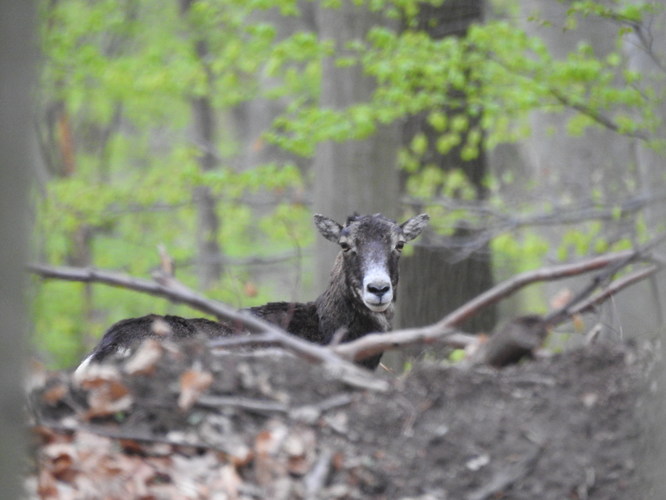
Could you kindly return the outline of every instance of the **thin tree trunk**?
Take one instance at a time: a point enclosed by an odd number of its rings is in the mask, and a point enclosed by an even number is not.
[[[2,105],[0,116],[0,146],[3,162],[0,172],[0,280],[0,316],[2,320],[0,327],[0,482],[3,498],[13,499],[21,497],[25,450],[22,380],[24,369],[24,351],[25,315],[23,266],[27,255],[26,232],[28,215],[27,188],[33,132],[31,128],[31,103],[32,65],[35,59],[33,16],[33,2],[6,2],[0,7],[0,65],[3,69],[0,78],[0,101]]]
[[[222,274],[221,249],[218,241],[220,221],[217,212],[217,203],[210,190],[207,186],[198,186],[195,190],[194,196],[197,207],[197,244],[199,259],[198,269],[200,286],[205,290],[211,288],[220,278]],[[208,97],[200,97],[192,100],[193,117],[195,124],[196,142],[203,145],[203,151],[199,159],[200,168],[204,171],[214,170],[217,164],[214,152],[215,124],[214,112]]]
[[[71,248],[67,258],[68,264],[76,267],[85,268],[92,267],[93,263],[92,246],[92,242],[94,237],[95,229],[89,225],[85,224],[81,224],[70,236]],[[96,319],[98,319],[94,305],[94,286],[89,283],[85,283],[81,291],[82,313],[82,327],[76,329],[77,338],[77,343],[80,351],[78,355],[83,356],[89,348],[92,341],[96,341],[90,334],[90,328],[85,326],[94,324]]]
[[[196,236],[198,255],[198,268],[199,284],[202,290],[210,289],[221,279],[222,271],[221,248],[219,242],[220,221],[217,210],[217,203],[210,190],[207,186],[198,186],[193,194],[197,209],[197,221]],[[208,92],[203,95],[191,97],[192,118],[195,144],[200,149],[199,164],[202,171],[206,172],[217,168],[216,139],[217,131],[215,113],[211,97],[213,82],[213,77],[207,66],[207,58],[209,54],[209,49],[206,40],[200,39],[195,42],[196,53],[202,66],[207,74]],[[180,0],[181,14],[186,17],[190,8],[196,0]]]

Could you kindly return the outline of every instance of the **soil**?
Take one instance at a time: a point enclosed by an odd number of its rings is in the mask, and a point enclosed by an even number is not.
[[[388,382],[383,391],[351,386],[341,380],[335,372],[274,349],[266,352],[212,354],[193,344],[181,350],[150,344],[128,361],[114,361],[101,372],[74,380],[67,372],[44,374],[31,394],[30,409],[34,434],[34,461],[26,483],[31,498],[150,499],[316,499],[559,500],[660,498],[649,496],[642,458],[650,434],[644,420],[654,362],[648,347],[600,343],[497,370],[487,367],[465,368],[422,361],[405,374],[396,376],[380,370],[373,375]]]

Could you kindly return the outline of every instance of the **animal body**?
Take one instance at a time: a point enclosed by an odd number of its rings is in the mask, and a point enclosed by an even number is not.
[[[338,332],[343,332],[342,341],[350,341],[374,332],[385,332],[390,329],[399,276],[398,264],[403,245],[418,236],[429,221],[428,214],[420,214],[400,224],[380,214],[350,216],[343,226],[330,218],[317,214],[313,217],[316,227],[324,237],[340,246],[330,276],[328,287],[315,301],[305,303],[289,302],[274,302],[246,309],[252,314],[284,329],[294,335],[319,344],[328,344]],[[148,337],[176,339],[183,339],[201,335],[211,338],[227,336],[243,330],[229,322],[218,322],[200,318],[187,319],[175,316],[148,315],[143,317],[123,320],[111,326],[96,347],[80,365],[77,371],[82,370],[90,363],[101,361],[110,355],[130,349],[138,342]],[[372,369],[378,365],[381,355],[361,361],[362,365]]]

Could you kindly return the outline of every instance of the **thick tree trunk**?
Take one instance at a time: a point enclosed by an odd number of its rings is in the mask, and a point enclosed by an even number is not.
[[[603,129],[588,129],[582,137],[573,137],[566,133],[566,124],[575,111],[559,114],[534,113],[532,117],[532,135],[520,144],[522,154],[531,170],[529,181],[535,181],[531,196],[556,203],[568,199],[581,201],[592,200],[593,193],[600,193],[606,203],[620,202],[630,196],[654,194],[664,187],[663,159],[637,139],[623,136],[614,131]],[[564,3],[547,0],[523,0],[524,10],[528,16],[536,12],[546,23],[529,22],[524,25],[528,34],[540,37],[555,56],[564,59],[582,43],[588,44],[600,59],[617,50],[616,32],[609,21],[590,16],[579,19],[577,30],[563,30],[568,6]],[[601,317],[596,318],[604,327],[604,336],[615,338],[640,332],[653,332],[662,326],[663,289],[655,284],[659,277],[651,283],[643,283],[623,294],[622,300],[610,301],[601,308]],[[638,71],[649,83],[651,75],[663,79],[663,73],[633,35],[627,35],[625,47],[630,58],[631,69]],[[656,54],[663,54],[666,47],[662,33],[663,21],[657,17],[645,23],[652,48]],[[557,247],[568,228],[549,229],[543,233]],[[564,286],[575,287],[575,282],[546,286],[545,298],[553,296]],[[648,211],[646,219],[656,225],[656,221],[663,221],[663,211],[655,220],[653,211]],[[612,226],[624,221],[608,221],[604,225],[610,235],[618,229]],[[642,193],[635,189],[635,184]]]
[[[398,216],[398,199],[399,185],[396,164],[398,137],[397,125],[382,128],[370,138],[342,143],[329,141],[319,145],[314,160],[314,211],[332,217],[341,222],[354,212],[365,213],[381,212],[390,217]],[[321,106],[325,108],[341,109],[369,99],[375,86],[374,80],[364,75],[362,68],[357,66],[344,68],[337,67],[333,59],[329,58],[324,63],[322,79]],[[316,17],[321,40],[333,40],[339,48],[351,40],[364,38],[370,28],[377,25],[387,25],[387,21],[379,15],[345,0],[339,9],[327,9],[320,6]],[[337,249],[330,243],[318,237],[316,246],[317,288],[321,290],[326,286],[331,266]]]
[[[485,248],[460,261],[454,261],[452,253],[445,248],[429,244],[426,236],[416,247],[414,254],[403,261],[399,306],[399,326],[422,326],[436,321],[449,312],[492,286],[492,270],[489,251]],[[429,140],[429,148],[423,158],[423,164],[436,165],[443,170],[461,169],[475,189],[477,199],[483,199],[485,195],[483,180],[488,168],[485,152],[481,151],[476,159],[462,161],[459,148],[455,148],[446,154],[439,153],[435,146],[439,133],[428,124],[425,115],[418,115],[409,120],[403,129],[403,144],[408,145],[416,134],[424,134]],[[441,6],[423,6],[420,14],[418,28],[426,32],[433,38],[438,39],[448,36],[463,36],[471,23],[482,21],[484,6],[483,0],[449,0]],[[490,331],[497,318],[493,307],[460,326],[471,331]],[[457,114],[461,109],[444,109],[447,114]],[[456,95],[456,99],[464,99],[465,95]]]
[[[23,288],[24,282],[23,266],[26,258],[27,184],[31,161],[31,105],[32,64],[34,60],[33,31],[33,2],[7,2],[0,7],[0,65],[3,69],[0,78],[0,101],[2,105],[0,116],[0,149],[4,160],[0,172],[0,271],[0,316],[2,320],[0,327],[0,482],[3,498],[11,499],[20,498],[22,491],[22,474],[24,470],[24,425],[22,381],[24,352],[25,309]]]
[[[643,76],[647,84],[663,91],[666,68],[666,0],[661,0],[655,3],[662,9],[648,20],[640,29],[627,36],[624,48],[629,60],[629,67]],[[642,290],[632,290],[624,309],[625,314],[638,311],[638,319],[642,322],[646,320],[645,329],[650,332],[661,329],[662,333],[666,325],[666,273],[659,273],[642,286]],[[648,197],[666,193],[666,178],[663,153],[647,147],[644,143],[634,140],[638,177],[641,194]],[[663,230],[666,217],[666,207],[663,203],[653,205],[645,211],[645,222],[650,231]],[[666,102],[662,101],[655,111],[661,118],[661,124],[654,135],[661,138],[666,137]],[[647,295],[653,299],[647,305],[644,299]],[[662,245],[662,252],[666,252],[666,246]]]

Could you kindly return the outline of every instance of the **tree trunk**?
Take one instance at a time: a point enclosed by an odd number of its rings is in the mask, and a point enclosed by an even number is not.
[[[221,249],[219,243],[219,232],[220,222],[217,210],[217,203],[210,190],[207,186],[200,186],[195,189],[193,195],[197,208],[197,218],[196,235],[198,258],[197,268],[199,279],[199,285],[202,290],[210,289],[220,280],[222,273]],[[192,33],[193,40],[199,61],[207,75],[208,90],[206,94],[190,97],[191,103],[194,140],[195,145],[200,149],[199,160],[199,167],[205,172],[217,168],[216,135],[216,124],[215,111],[212,104],[213,77],[207,66],[209,50],[207,41]],[[181,14],[186,17],[192,5],[196,0],[180,0]]]
[[[666,68],[666,0],[661,0],[655,4],[660,4],[661,9],[645,23],[640,32],[634,31],[626,40],[624,48],[629,60],[629,68],[639,73],[645,77],[647,84],[663,91],[663,78]],[[659,329],[663,332],[666,325],[666,273],[657,273],[648,283],[643,284],[642,289],[633,289],[629,291],[627,303],[624,308],[626,313],[637,314],[639,322],[647,321],[644,325],[645,331],[652,332]],[[637,169],[641,194],[647,197],[666,193],[666,176],[664,172],[664,154],[647,147],[644,143],[634,140]],[[645,222],[650,231],[664,230],[663,223],[666,219],[666,207],[663,203],[653,205],[645,211]],[[661,124],[655,133],[655,137],[666,137],[666,102],[662,101],[655,111],[661,119]],[[647,296],[653,298],[648,304],[643,298]],[[662,245],[662,252],[666,252],[666,245]]]
[[[198,270],[200,287],[204,290],[209,289],[218,282],[222,274],[221,249],[218,242],[219,234],[219,217],[217,213],[217,203],[210,190],[207,186],[199,186],[195,188],[194,199],[197,206],[197,224],[196,235],[198,254]],[[214,111],[211,105],[209,97],[192,98],[192,111],[195,128],[195,142],[201,145],[203,150],[199,158],[200,168],[204,171],[209,171],[215,168],[217,162],[214,154],[215,124]]]
[[[31,140],[33,136],[31,125],[31,104],[32,66],[34,58],[33,2],[3,2],[0,11],[0,65],[3,69],[0,79],[0,100],[3,104],[0,116],[0,147],[3,157],[3,165],[0,169],[0,277],[0,315],[2,322],[0,329],[0,482],[3,498],[14,499],[22,496],[22,480],[25,452],[22,376],[24,372],[24,337],[25,327],[24,278],[23,268],[27,254],[26,233],[28,208],[27,199],[27,184],[31,161]]]
[[[400,326],[422,326],[436,321],[455,308],[488,289],[493,283],[489,249],[483,248],[462,261],[454,261],[452,253],[445,248],[430,244],[426,235],[416,247],[414,254],[403,260],[398,317]],[[486,195],[483,180],[488,168],[485,152],[480,150],[478,157],[469,161],[461,159],[461,147],[454,148],[447,154],[440,154],[435,147],[438,132],[429,125],[425,114],[412,117],[403,128],[403,144],[409,145],[416,134],[423,134],[428,138],[429,148],[423,157],[423,164],[436,165],[443,170],[461,169],[475,189],[476,199],[483,199]],[[435,39],[451,36],[463,36],[471,23],[482,21],[484,6],[483,0],[449,0],[441,6],[423,5],[419,17],[418,27]],[[491,308],[460,326],[471,331],[489,331],[496,322],[495,308]],[[448,109],[442,110],[449,115],[460,113],[461,109]],[[457,100],[464,99],[465,95],[456,95]]]
[[[399,185],[396,164],[398,140],[398,126],[381,127],[371,138],[340,143],[328,141],[318,145],[314,161],[314,211],[332,217],[341,222],[354,212],[365,213],[381,212],[390,217],[398,216],[398,203]],[[332,40],[338,48],[343,48],[345,43],[357,39],[363,39],[371,27],[389,24],[380,14],[370,12],[365,8],[345,0],[340,8],[330,9],[319,6],[317,14],[318,31],[322,40]],[[375,87],[374,80],[364,75],[361,67],[357,66],[341,68],[337,67],[333,58],[327,58],[323,66],[321,97],[321,108],[341,109],[369,99]],[[322,238],[318,238],[316,248],[317,288],[323,290],[327,283],[331,266],[338,249]]]
[[[536,180],[533,196],[547,201],[578,200],[591,200],[594,192],[600,193],[606,203],[621,201],[632,195],[656,193],[664,185],[663,172],[663,158],[644,146],[639,140],[621,135],[614,131],[602,129],[588,129],[582,137],[573,137],[565,132],[567,122],[575,111],[558,114],[534,113],[532,119],[532,134],[519,145],[531,171],[530,180]],[[564,59],[582,43],[589,44],[600,59],[617,50],[616,31],[609,28],[609,21],[590,16],[579,19],[577,30],[563,30],[568,6],[562,3],[545,0],[523,0],[524,11],[529,15],[537,13],[545,23],[528,22],[525,26],[527,33],[541,38],[555,57]],[[651,283],[645,282],[622,294],[622,300],[610,301],[601,308],[601,316],[593,319],[603,325],[604,336],[617,339],[625,334],[632,335],[636,332],[654,332],[663,325],[659,293],[664,291],[654,283],[660,279],[656,277]],[[649,81],[651,73],[663,77],[663,73],[650,59],[638,41],[628,36],[625,46],[634,69]],[[662,55],[666,45],[658,24],[664,20],[653,19],[647,22],[653,50]],[[576,288],[578,280],[545,286],[545,300],[551,297],[564,287]],[[549,229],[543,233],[556,249],[568,227],[560,229]],[[605,222],[605,229],[612,234],[616,221]],[[639,185],[642,193],[629,186]],[[664,220],[662,212],[656,220]]]

